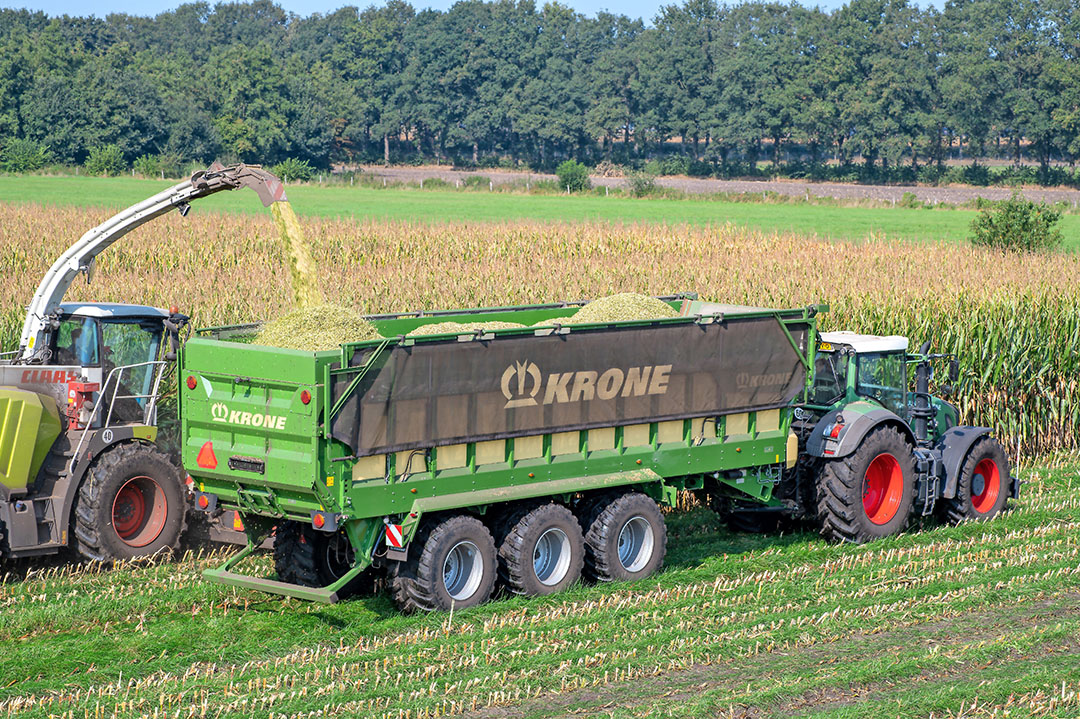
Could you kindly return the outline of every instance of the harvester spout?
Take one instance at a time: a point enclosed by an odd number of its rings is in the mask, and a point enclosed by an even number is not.
[[[46,273],[29,305],[20,341],[20,362],[39,361],[43,359],[45,334],[56,314],[67,289],[80,272],[90,273],[95,257],[131,230],[175,208],[185,215],[192,201],[222,191],[247,187],[255,191],[266,206],[286,199],[283,185],[277,177],[256,165],[235,164],[227,167],[215,162],[205,170],[197,172],[188,179],[124,210],[87,232],[61,255]]]

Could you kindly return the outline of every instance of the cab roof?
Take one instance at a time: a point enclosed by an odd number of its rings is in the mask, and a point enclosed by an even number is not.
[[[896,351],[906,351],[908,347],[908,338],[903,336],[880,336],[860,334],[847,331],[836,331],[834,332],[823,332],[819,334],[819,341],[834,344],[841,344],[851,346],[857,353],[866,353]]]
[[[117,303],[61,303],[60,310],[63,315],[77,315],[96,318],[127,318],[152,317],[169,318],[168,312],[159,308],[140,305]]]

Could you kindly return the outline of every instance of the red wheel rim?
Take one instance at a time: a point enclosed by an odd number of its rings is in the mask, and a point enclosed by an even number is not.
[[[888,453],[882,453],[872,460],[865,473],[863,483],[863,507],[868,518],[873,524],[882,525],[887,523],[895,517],[902,501],[904,489],[903,473],[900,464],[894,456]]]
[[[146,476],[137,476],[129,479],[120,488],[113,500],[111,517],[113,528],[120,540],[132,547],[144,547],[156,540],[163,530],[167,514],[167,499],[163,490],[155,480]]]
[[[991,459],[987,458],[978,462],[973,473],[971,490],[972,494],[972,505],[976,512],[983,514],[990,512],[995,508],[1000,492],[1000,475],[997,464]]]

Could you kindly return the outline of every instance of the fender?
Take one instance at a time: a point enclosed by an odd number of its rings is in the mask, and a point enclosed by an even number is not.
[[[991,433],[991,428],[985,427],[963,426],[954,426],[947,430],[935,446],[935,450],[940,452],[942,464],[945,474],[945,483],[942,497],[947,498],[955,498],[960,469],[974,443],[982,437]]]
[[[808,455],[829,459],[845,457],[855,452],[866,435],[879,426],[887,424],[896,427],[914,447],[916,443],[914,435],[910,427],[902,418],[890,411],[867,402],[854,402],[842,408],[827,413],[817,424],[808,439],[806,447]],[[837,438],[826,436],[826,432],[831,432],[836,422],[836,417],[842,414],[845,422],[840,428]]]

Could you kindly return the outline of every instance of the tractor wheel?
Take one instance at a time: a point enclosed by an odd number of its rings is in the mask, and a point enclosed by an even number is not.
[[[325,587],[336,581],[352,567],[354,560],[352,548],[344,531],[333,533],[319,532],[306,523],[291,521],[283,521],[277,525],[274,539],[273,554],[277,576],[283,581],[307,587]],[[350,596],[368,596],[376,593],[378,587],[377,574],[373,568],[368,568],[337,593],[340,599]]]
[[[818,515],[823,534],[832,540],[859,543],[896,534],[905,528],[913,505],[914,473],[911,446],[895,428],[879,427],[866,436],[857,450],[850,456],[825,462],[817,478]]]
[[[471,516],[460,515],[425,523],[410,544],[406,561],[392,563],[390,582],[393,598],[401,612],[442,611],[467,608],[481,604],[489,599],[494,589],[497,571],[496,549],[491,534],[481,521]]]
[[[83,556],[94,561],[111,561],[151,555],[162,550],[176,550],[185,527],[186,509],[183,486],[177,469],[166,454],[154,447],[137,443],[127,443],[112,448],[97,461],[81,484],[74,506],[75,520],[74,532],[78,551]]]
[[[961,467],[957,485],[955,498],[943,500],[947,519],[955,523],[966,520],[989,520],[1004,510],[1009,495],[1010,467],[1006,453],[997,441],[990,437],[983,437],[975,443]]]
[[[589,579],[600,582],[618,581],[642,579],[655,573],[662,567],[666,549],[667,534],[664,519],[655,501],[640,492],[630,492],[612,498],[608,501],[595,504],[590,517],[580,517],[585,530],[585,557],[584,572]]]
[[[580,579],[584,555],[584,539],[578,522],[571,511],[562,505],[550,503],[535,508],[517,520],[498,545],[499,572],[502,582],[512,593],[530,596],[540,596],[562,591]]]

